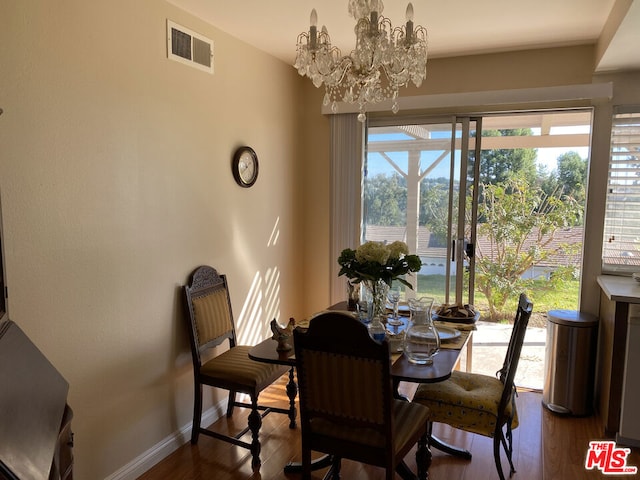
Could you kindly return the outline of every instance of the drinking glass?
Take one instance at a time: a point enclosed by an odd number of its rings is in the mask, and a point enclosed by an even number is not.
[[[350,282],[352,281],[347,281],[347,289],[348,311],[357,311],[357,304],[360,299],[360,285]]]
[[[359,320],[363,323],[367,324],[371,321],[372,301],[365,299],[361,299],[357,302],[356,306]]]
[[[392,318],[387,320],[387,323],[392,326],[400,326],[404,323],[400,320],[398,311],[400,295],[400,287],[394,284],[389,290],[387,297],[392,306],[393,310]]]

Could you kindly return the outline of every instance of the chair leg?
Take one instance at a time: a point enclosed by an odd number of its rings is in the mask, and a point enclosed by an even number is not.
[[[510,468],[510,478],[515,472],[512,456],[513,451],[512,434],[511,424],[507,421],[506,428],[506,436],[504,433],[502,428],[497,426],[494,432],[494,455],[501,480],[505,478],[502,469],[500,457],[500,445],[502,445],[508,460]]]
[[[232,390],[229,391],[229,396],[227,410],[226,416],[229,418],[232,416],[235,404],[236,398],[236,392]]]
[[[396,472],[394,469],[387,466],[387,467],[385,470],[385,480],[394,480],[396,476]]]
[[[341,476],[341,457],[337,456],[333,456],[331,460],[331,466],[324,478],[334,480],[340,480]]]
[[[297,413],[295,400],[297,395],[297,386],[294,375],[294,367],[292,367],[289,372],[289,381],[286,387],[286,392],[289,399],[290,406],[289,407],[289,420],[290,418],[289,428],[292,429],[296,428],[296,419]]]
[[[501,463],[500,452],[500,448],[502,435],[497,433],[493,436],[493,446],[495,462],[498,473],[500,480],[505,480],[505,479]]]
[[[200,431],[201,424],[202,406],[202,385],[195,379],[194,386],[194,407],[192,428],[191,443],[193,444],[197,444]]]
[[[513,446],[512,441],[512,431],[510,423],[508,423],[507,426],[506,440],[503,436],[502,442],[504,446],[510,466],[510,476],[512,476],[515,470],[512,459]]]
[[[428,473],[432,460],[432,455],[429,446],[429,439],[431,428],[430,424],[427,431],[418,441],[418,447],[416,453],[416,461],[419,480],[428,480]]]
[[[302,480],[311,480],[311,450],[302,446],[302,457],[301,461],[302,467],[301,474],[302,472]]]
[[[252,395],[251,400],[251,412],[248,418],[248,425],[251,431],[252,437],[251,448],[250,448],[252,456],[252,466],[255,470],[261,466],[260,456],[261,447],[259,439],[259,433],[262,423],[262,417],[258,410],[258,406],[257,395]]]

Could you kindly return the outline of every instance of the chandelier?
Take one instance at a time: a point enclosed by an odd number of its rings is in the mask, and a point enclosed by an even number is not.
[[[300,75],[309,77],[317,88],[325,85],[324,106],[331,104],[331,111],[337,113],[337,101],[359,105],[358,121],[364,122],[366,118],[366,105],[391,99],[393,114],[399,110],[397,100],[399,87],[407,86],[411,80],[418,88],[426,76],[427,50],[427,32],[425,27],[413,25],[413,5],[409,3],[406,10],[406,25],[394,28],[388,18],[381,15],[384,7],[382,0],[349,0],[348,7],[349,14],[355,19],[356,46],[349,56],[343,56],[338,48],[332,45],[325,25],[318,31],[316,10],[312,9],[309,31],[301,33],[297,40],[297,53],[294,65]]]

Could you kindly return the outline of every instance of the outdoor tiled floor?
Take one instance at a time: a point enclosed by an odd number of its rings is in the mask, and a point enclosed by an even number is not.
[[[492,375],[502,367],[507,346],[511,333],[512,325],[484,322],[480,321],[476,324],[477,328],[473,337],[472,370],[477,373]],[[515,380],[516,386],[542,390],[544,379],[546,328],[528,327]],[[466,363],[466,354],[463,353],[461,363],[463,370]]]

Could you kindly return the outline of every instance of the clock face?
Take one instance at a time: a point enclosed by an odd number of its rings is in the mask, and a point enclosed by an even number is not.
[[[256,182],[258,174],[258,159],[254,150],[246,146],[245,147],[241,147],[235,152],[232,165],[233,173],[235,179],[238,184],[243,187],[250,187]]]
[[[249,152],[243,152],[240,158],[238,167],[240,176],[244,183],[249,183],[253,179],[255,171],[256,165],[254,159]]]

